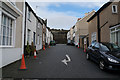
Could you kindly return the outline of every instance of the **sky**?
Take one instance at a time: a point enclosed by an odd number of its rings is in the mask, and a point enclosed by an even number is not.
[[[84,1],[86,2],[82,1],[76,1],[72,2],[74,1],[68,2],[71,0],[67,1],[63,1],[63,0],[59,2],[55,1],[49,2],[51,1],[44,1],[46,2],[40,1],[28,1],[30,0],[27,1],[33,9],[37,15],[43,19],[47,19],[48,23],[47,21],[47,26],[51,28],[52,30],[52,28],[59,29],[63,29],[68,30],[73,26],[74,26],[77,21],[78,18],[83,18],[85,15],[84,14],[92,11],[93,10],[97,11],[101,6],[107,2],[107,0],[101,1],[93,1],[95,2],[91,1],[88,2]]]

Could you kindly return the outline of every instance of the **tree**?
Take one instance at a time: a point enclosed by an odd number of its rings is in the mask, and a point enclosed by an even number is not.
[[[27,43],[27,45],[25,49],[25,53],[28,57],[29,56],[31,51],[28,40]]]

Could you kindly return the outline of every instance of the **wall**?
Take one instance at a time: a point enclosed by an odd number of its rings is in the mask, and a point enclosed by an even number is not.
[[[42,49],[42,25],[37,19],[36,25],[37,23],[36,28],[36,50],[38,50]],[[39,36],[39,44],[37,43],[38,41],[38,34]],[[38,26],[38,22],[39,24],[39,29]]]
[[[28,15],[27,13],[26,16],[26,43],[25,43],[27,46],[27,34],[28,36],[27,32],[29,28],[31,31],[30,40],[29,45],[30,43],[30,46],[33,41],[33,32],[37,33],[36,32],[36,19],[35,15],[31,12],[31,14],[30,19],[32,20],[28,20]],[[28,6],[27,8],[27,12],[28,14]],[[35,45],[36,45],[36,44],[35,43]]]
[[[5,54],[2,54],[2,66],[6,66],[7,65],[20,59],[21,59],[22,55],[22,49],[20,48],[4,48],[0,49],[0,51],[3,51],[1,52]]]
[[[101,39],[101,42],[110,42],[110,31],[109,27],[113,25],[118,24],[120,21],[120,17],[119,19],[120,13],[120,8],[119,10],[120,6],[120,2],[114,2],[112,3],[106,8],[102,11],[101,10],[100,17],[100,27],[103,26],[101,29],[101,37],[100,35]],[[91,45],[91,35],[93,32],[97,32],[97,17],[93,18],[89,23],[89,42]],[[112,5],[118,5],[118,13],[117,14],[113,14],[112,11]],[[108,22],[105,26],[104,24],[108,21]],[[98,36],[96,37],[98,40]],[[97,35],[99,34],[95,34]]]
[[[53,30],[52,28],[51,32],[52,31],[54,37],[54,41],[55,40],[57,44],[66,44],[67,42],[67,34],[68,30]]]
[[[90,21],[89,24],[88,30],[89,34],[89,44],[91,44],[92,33],[96,32],[97,33],[97,17],[96,17]],[[96,36],[96,39],[98,42],[97,38],[98,40],[98,36]],[[95,34],[97,35],[99,34]]]
[[[15,17],[14,28],[14,33],[13,31],[14,39],[13,37],[14,41],[13,40],[14,45],[10,47],[5,46],[7,47],[1,47],[0,50],[0,58],[1,56],[0,64],[0,68],[5,66],[20,59],[21,59],[22,55],[22,31],[23,19],[22,10],[23,12],[24,3],[19,3],[20,6],[19,7],[17,2],[16,5],[16,6],[15,8],[12,4],[11,6],[11,3],[7,2],[4,3],[8,6],[9,9],[13,9],[11,10],[16,12],[15,13],[19,15],[16,19]],[[9,12],[8,14],[6,10],[6,14],[10,15]],[[13,13],[11,16],[14,15]],[[1,9],[0,9],[0,10],[4,11]],[[2,65],[1,63],[2,60]],[[19,9],[20,7],[20,11]],[[0,15],[1,17],[1,13]],[[0,25],[1,27],[1,23]]]
[[[118,21],[118,17],[119,19],[118,14],[113,14],[112,11],[112,5],[116,5],[120,4],[117,2],[115,2],[111,4],[100,13],[100,25],[101,27],[104,23],[105,25],[105,22],[109,21],[108,22],[101,30],[101,42],[110,42],[110,31],[109,27],[113,25],[118,24],[119,20]],[[118,8],[119,10],[119,7]],[[118,10],[118,12],[119,12],[119,11]]]

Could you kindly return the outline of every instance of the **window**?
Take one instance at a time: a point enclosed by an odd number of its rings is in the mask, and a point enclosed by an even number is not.
[[[120,46],[120,26],[115,27],[111,28],[110,32],[111,30],[111,33],[110,36],[111,34],[110,38],[110,42],[113,43],[118,44],[116,45]]]
[[[91,35],[91,42],[96,40],[96,32],[93,32]]]
[[[31,12],[29,8],[28,10],[28,20],[30,20],[31,16]]]
[[[115,32],[113,33],[111,33],[111,42],[114,43],[115,43]]]
[[[40,23],[38,23],[38,28],[40,28]]]
[[[29,43],[30,45],[30,32],[31,32],[28,28],[27,39],[27,40]]]
[[[37,44],[41,44],[39,43],[40,39],[39,35],[38,34],[37,39]]]
[[[0,45],[3,46],[12,46],[13,44],[13,19],[12,19],[9,17],[3,14],[2,15],[2,22],[1,27],[0,31],[1,29],[0,34]]]
[[[120,32],[119,30],[116,34],[117,38],[116,36],[117,40],[117,44],[120,48]]]
[[[117,5],[112,5],[112,13],[117,13]]]

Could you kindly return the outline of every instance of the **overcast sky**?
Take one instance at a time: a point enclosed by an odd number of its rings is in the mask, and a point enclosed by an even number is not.
[[[46,2],[42,2],[43,0],[41,2],[40,0],[38,1],[32,0],[31,2],[30,0],[28,1],[31,6],[37,14],[38,15],[42,18],[45,19],[49,20],[48,21],[48,27],[53,28],[60,29],[64,29],[68,30],[74,25],[75,25],[76,22],[78,18],[80,18],[84,17],[84,13],[91,12],[89,11],[95,10],[97,11],[103,4],[107,2],[107,0],[103,0],[105,1],[101,0],[99,1],[95,0],[95,2],[93,2],[94,0],[91,1],[89,0],[89,2],[83,2],[86,0],[84,0],[80,2],[80,0],[78,2],[77,0],[73,2],[70,0],[68,0],[72,2],[70,2],[63,0],[59,2],[55,2],[55,0],[54,0],[50,2],[50,0],[49,1],[45,0],[43,1],[47,1]],[[38,6],[37,8],[35,7]]]

